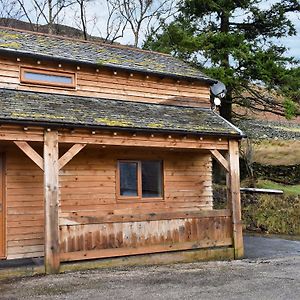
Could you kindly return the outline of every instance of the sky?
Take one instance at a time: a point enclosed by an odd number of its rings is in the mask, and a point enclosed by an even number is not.
[[[281,44],[288,48],[287,55],[292,56],[300,60],[300,14],[296,15],[295,13],[289,13],[289,17],[295,25],[297,31],[297,35],[295,36],[279,39],[281,40],[275,40],[276,43],[280,45]],[[92,34],[99,35],[99,28],[105,28],[105,21],[107,18],[106,6],[103,3],[101,4],[92,3],[92,7],[88,7],[87,10],[91,16],[93,12],[100,12],[100,17],[97,24],[97,28],[90,23],[90,29]],[[133,36],[129,27],[124,33],[124,37],[117,41],[123,44],[133,44]],[[273,3],[279,0],[266,0],[261,3],[262,8],[267,8]],[[101,0],[97,0],[101,2],[106,2]]]
[[[278,42],[280,42],[289,48],[288,53],[289,56],[292,56],[300,60],[300,16],[296,16],[295,14],[290,14],[290,18],[293,22],[295,25],[297,31],[297,35],[292,37],[287,37]]]

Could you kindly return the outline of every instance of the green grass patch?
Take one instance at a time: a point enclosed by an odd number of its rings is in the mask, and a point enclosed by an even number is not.
[[[273,182],[269,180],[258,180],[256,184],[257,188],[274,189],[283,190],[284,194],[292,196],[300,196],[300,185],[284,185],[279,183]]]

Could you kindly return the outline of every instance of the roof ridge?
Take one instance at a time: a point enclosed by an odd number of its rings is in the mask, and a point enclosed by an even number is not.
[[[101,41],[97,42],[95,41],[78,39],[60,35],[33,31],[21,29],[14,28],[7,26],[0,26],[0,30],[11,30],[13,31],[26,33],[36,35],[49,37],[77,42],[79,42],[87,44],[92,44],[115,48],[125,49],[137,51],[141,52],[152,53],[166,56],[174,58],[173,56],[167,53],[158,52],[158,51],[147,50],[139,48],[132,46],[119,44],[119,45],[108,43],[101,42]]]

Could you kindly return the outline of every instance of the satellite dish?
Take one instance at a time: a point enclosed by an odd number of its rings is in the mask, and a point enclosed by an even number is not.
[[[227,90],[226,91],[226,87],[221,81],[217,81],[217,83],[213,84],[210,88],[210,90],[213,96],[215,97],[224,98],[226,94]]]

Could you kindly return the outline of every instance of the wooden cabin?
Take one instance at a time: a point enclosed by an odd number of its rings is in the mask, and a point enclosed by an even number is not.
[[[58,273],[61,262],[140,255],[141,259],[150,254],[168,252],[175,255],[203,252],[205,260],[213,257],[238,258],[243,256],[239,185],[239,141],[242,137],[242,132],[211,109],[210,96],[210,86],[216,82],[199,71],[168,55],[122,46],[75,40],[68,38],[16,30],[2,27],[0,31],[0,170],[1,174],[0,219],[0,260],[44,257],[46,273]],[[228,204],[226,209],[214,209],[212,190],[212,157],[227,171]]]

